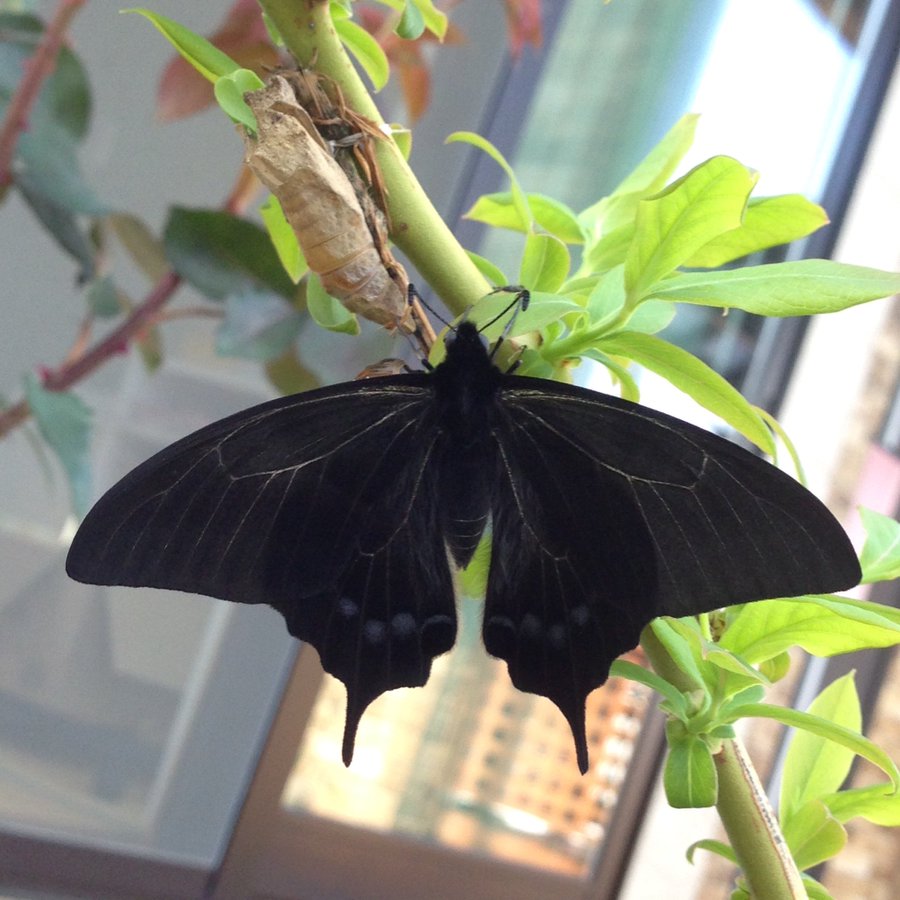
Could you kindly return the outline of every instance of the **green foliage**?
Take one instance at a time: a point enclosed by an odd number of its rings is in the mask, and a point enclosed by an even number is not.
[[[879,604],[835,595],[824,595],[752,603],[728,610],[717,640],[712,640],[704,619],[656,619],[649,628],[678,670],[681,687],[628,662],[616,661],[612,673],[644,683],[662,695],[661,708],[667,713],[669,752],[663,783],[672,806],[708,806],[716,802],[717,778],[713,758],[723,739],[731,736],[733,725],[742,718],[765,717],[796,729],[784,762],[779,813],[782,831],[799,870],[807,869],[835,856],[847,841],[844,823],[857,815],[885,825],[900,825],[900,771],[890,757],[862,734],[860,707],[852,672],[827,686],[804,712],[761,702],[768,683],[786,674],[789,648],[799,646],[823,656],[869,648],[900,645],[900,611]],[[865,509],[869,572],[882,572],[891,578],[900,562],[900,525]],[[886,773],[889,781],[871,787],[840,790],[856,755],[865,758]],[[734,858],[728,845],[703,840],[690,847],[689,859],[697,848]],[[824,890],[810,880],[812,896],[828,897]]]
[[[55,454],[67,476],[72,498],[72,505],[77,515],[85,516],[90,504],[90,470],[89,447],[91,419],[90,411],[78,397],[68,392],[53,392],[45,390],[35,376],[29,374],[25,380],[25,392],[28,403],[42,437]]]
[[[900,523],[875,511],[863,509],[861,515],[867,537],[860,556],[860,561],[863,571],[863,583],[885,581],[900,577]]]
[[[247,292],[269,292],[291,300],[297,290],[282,266],[267,234],[257,225],[227,213],[207,210],[191,210],[174,206],[165,227],[164,242],[166,256],[171,266],[204,295],[215,300]]]
[[[29,116],[28,129],[19,135],[11,174],[18,193],[60,247],[78,263],[80,280],[86,284],[96,276],[94,244],[86,217],[100,216],[108,211],[108,206],[84,179],[78,161],[78,148],[89,127],[91,103],[87,75],[78,57],[69,48],[62,48],[53,71],[47,78]],[[0,11],[0,121],[5,117],[9,102],[25,69],[25,64],[43,36],[43,23],[34,15]]]
[[[284,269],[293,282],[297,283],[308,270],[308,266],[304,257],[298,241],[290,225],[285,218],[282,208],[277,198],[270,194],[260,208],[260,214],[273,246]]]
[[[214,95],[218,104],[227,115],[235,122],[242,125],[250,132],[256,132],[256,119],[251,109],[244,99],[244,95],[248,92],[262,89],[265,83],[253,72],[247,69],[238,69],[217,79],[214,84]]]
[[[716,774],[705,758],[716,753],[721,740],[731,736],[731,728],[740,718],[766,717],[798,729],[785,763],[781,800],[781,819],[790,847],[802,869],[817,864],[839,850],[845,839],[841,824],[854,815],[867,815],[889,821],[900,820],[900,803],[895,792],[900,785],[900,773],[891,758],[862,735],[859,706],[852,675],[844,676],[825,689],[805,713],[760,702],[771,679],[785,674],[787,649],[798,645],[821,655],[900,644],[900,612],[879,604],[832,595],[750,603],[727,611],[724,633],[714,642],[703,619],[656,619],[649,628],[680,672],[681,688],[631,663],[616,661],[612,674],[636,680],[656,690],[663,698],[661,706],[670,718],[667,734],[671,751],[664,781],[670,803],[675,806],[710,805],[716,801]],[[839,792],[855,754],[864,757],[886,773],[891,782],[875,789]],[[900,545],[889,527],[881,533],[882,519],[867,512],[864,520],[875,525],[867,541],[875,543],[878,562],[889,572],[900,560]]]
[[[290,303],[283,298],[268,292],[250,290],[230,295],[224,300],[225,316],[216,334],[216,351],[222,356],[232,356],[264,361],[279,357],[293,344],[299,334],[303,319]]]
[[[263,87],[263,83],[255,73],[245,69],[206,39],[167,17],[143,8],[132,8],[122,12],[139,14],[145,17],[158,29],[174,48],[196,71],[213,84],[216,101],[225,113],[235,122],[243,125],[251,131],[255,131],[256,121],[251,109],[243,99],[244,93]]]
[[[144,8],[123,9],[123,13],[135,13],[143,16],[151,22],[187,62],[209,81],[215,83],[218,78],[231,74],[239,68],[238,64],[204,38],[172,19]]]
[[[354,335],[359,333],[359,324],[355,315],[347,310],[342,304],[326,292],[318,276],[311,273],[307,282],[307,308],[313,320],[320,326],[331,331]]]
[[[574,361],[584,356],[605,364],[628,399],[638,399],[638,387],[627,366],[634,362],[656,372],[771,455],[776,451],[772,431],[778,428],[764,412],[749,405],[720,375],[696,358],[652,334],[667,324],[678,301],[777,316],[832,312],[900,290],[900,275],[818,259],[708,271],[746,254],[805,236],[828,221],[823,209],[796,195],[762,198],[750,197],[757,177],[733,158],[715,156],[667,184],[692,139],[697,117],[685,116],[611,194],[578,213],[544,195],[526,192],[501,152],[480,136],[460,131],[447,140],[477,146],[498,163],[510,179],[510,190],[480,197],[466,215],[491,226],[524,234],[519,281],[544,293],[532,303],[548,302],[553,295],[575,301],[583,307],[582,315],[563,309],[529,340],[520,371],[567,380]],[[567,276],[563,270],[571,263],[567,245],[581,250],[581,261]],[[495,278],[498,274],[483,264],[481,269]]]

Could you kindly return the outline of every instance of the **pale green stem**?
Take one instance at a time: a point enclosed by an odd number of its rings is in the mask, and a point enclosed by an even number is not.
[[[387,137],[377,142],[376,152],[386,190],[392,239],[454,314],[460,314],[492,288],[471,261],[428,198],[394,141]],[[311,67],[332,79],[339,86],[348,107],[381,125],[383,120],[367,89],[343,48],[330,17],[327,0],[261,0],[261,4],[281,33],[287,47],[302,66]]]
[[[723,741],[721,748],[714,756],[718,778],[717,810],[752,897],[756,900],[805,900],[807,895],[800,876],[761,784],[741,742],[737,739]],[[642,632],[641,644],[654,670],[681,690],[693,690],[695,685],[687,679],[649,627]]]

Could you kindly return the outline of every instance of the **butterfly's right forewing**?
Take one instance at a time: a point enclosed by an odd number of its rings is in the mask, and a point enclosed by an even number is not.
[[[429,418],[430,383],[424,375],[343,385],[272,401],[216,423],[176,443],[134,470],[100,500],[84,521],[70,550],[67,566],[70,576],[89,583],[148,586],[189,591],[238,602],[270,604],[283,614],[291,634],[316,646],[326,670],[346,683],[348,695],[345,759],[351,754],[356,725],[366,706],[385,690],[425,684],[433,657],[451,648],[456,629],[452,581],[439,528],[433,459],[438,432]]]

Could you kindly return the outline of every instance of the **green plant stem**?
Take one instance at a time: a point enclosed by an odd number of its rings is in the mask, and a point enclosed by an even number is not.
[[[393,139],[386,136],[375,148],[386,188],[392,239],[454,314],[460,314],[492,288],[471,261],[426,195]],[[337,83],[347,105],[355,111],[381,125],[383,120],[365,85],[345,52],[331,20],[327,0],[261,0],[261,4],[279,30],[288,49],[302,66],[314,68]]]
[[[723,740],[720,750],[714,756],[718,779],[717,810],[753,898],[757,900],[802,900],[807,896],[798,870],[791,856],[762,786],[741,742],[737,739]],[[679,668],[648,626],[642,633],[641,644],[654,670],[681,690],[690,691],[696,687]]]

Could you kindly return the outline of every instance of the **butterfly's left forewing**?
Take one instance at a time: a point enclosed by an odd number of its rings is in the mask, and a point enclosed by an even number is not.
[[[89,583],[148,586],[189,591],[238,602],[270,604],[283,614],[291,634],[316,646],[325,669],[345,683],[349,695],[343,755],[349,760],[357,723],[367,705],[385,690],[425,684],[433,657],[452,647],[456,629],[453,587],[443,543],[439,538],[433,455],[436,430],[429,426],[430,383],[424,375],[341,385],[270,402],[213,424],[167,448],[131,472],[97,503],[80,527],[66,562],[70,576]]]
[[[553,699],[573,727],[581,769],[587,765],[584,719],[584,697],[605,680],[614,658],[637,644],[641,629],[658,615],[683,616],[751,600],[849,588],[860,579],[857,559],[841,526],[815,497],[779,470],[730,442],[674,418],[625,401],[570,386],[508,376],[503,381],[493,433],[499,462],[494,484],[492,556],[484,620],[484,639],[489,652],[506,660],[515,686]]]

